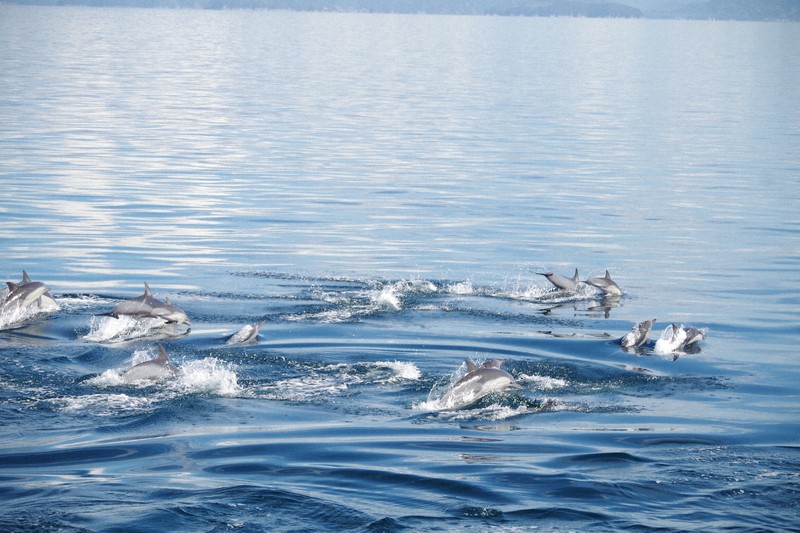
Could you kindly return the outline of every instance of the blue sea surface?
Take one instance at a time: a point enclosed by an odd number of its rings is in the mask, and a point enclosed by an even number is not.
[[[796,531],[800,522],[800,52],[800,27],[793,23],[452,16],[0,6],[0,271],[4,281],[21,282],[23,270],[50,289],[56,306],[0,312],[0,531],[612,531]],[[465,361],[499,360],[523,388],[496,392],[460,409],[444,408],[440,396],[466,371]],[[119,302],[143,295],[144,285],[188,314],[191,326],[109,314]],[[609,272],[625,294],[613,299],[582,283],[576,291],[557,292],[539,272],[571,276],[577,267],[582,281]],[[125,370],[157,355],[160,343],[178,369],[172,377],[153,381],[126,381]],[[707,337],[685,350],[658,350],[655,343],[672,323],[702,328]],[[658,318],[645,346],[625,351],[618,342],[638,321]],[[240,346],[226,343],[243,326],[264,321],[258,342]]]

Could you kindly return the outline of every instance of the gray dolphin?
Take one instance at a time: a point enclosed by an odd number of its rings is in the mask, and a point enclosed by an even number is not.
[[[158,344],[159,356],[154,359],[137,364],[133,366],[122,375],[122,379],[127,383],[149,380],[157,380],[172,376],[178,369],[169,360],[166,352],[162,346]]]
[[[556,287],[563,290],[574,291],[578,289],[578,270],[576,267],[573,277],[569,278],[552,272],[542,273],[536,273],[545,277]]]
[[[253,344],[257,342],[260,328],[267,321],[265,320],[255,324],[246,324],[236,333],[231,336],[225,343],[229,345],[238,344]]]
[[[159,300],[152,296],[151,291],[147,283],[145,281],[144,286],[145,291],[143,295],[122,302],[116,305],[109,315],[117,318],[121,315],[127,315],[142,318],[160,318],[169,323],[182,323],[192,325],[185,312],[170,303],[168,298],[164,301]]]
[[[686,340],[683,346],[687,346],[694,343],[704,339],[705,337],[706,331],[694,327],[688,326],[682,326],[682,328],[686,333]],[[673,323],[673,328],[675,327]]]
[[[607,269],[604,277],[598,277],[587,279],[584,283],[595,287],[601,290],[605,296],[621,296],[622,292],[621,288],[611,278]]]
[[[21,283],[6,282],[9,292],[0,306],[3,312],[13,308],[20,309],[28,307],[35,303],[41,308],[44,304],[41,299],[47,298],[55,303],[50,294],[49,290],[43,282],[33,282],[24,269]]]
[[[683,326],[685,325],[678,326],[674,323],[671,324],[672,332],[672,336],[671,341],[675,344],[677,344],[679,349],[682,349],[705,338],[705,332],[697,328],[689,326]]]
[[[647,342],[649,334],[654,324],[656,323],[657,319],[647,320],[637,323],[632,329],[632,330],[623,337],[620,342],[623,348],[636,348]]]
[[[467,367],[467,373],[445,392],[439,401],[439,403],[449,409],[458,409],[471,405],[490,393],[502,391],[508,388],[515,389],[524,388],[516,382],[513,376],[498,367],[504,362],[500,360],[492,360],[479,367],[469,360],[465,360]]]
[[[700,350],[695,344],[706,337],[706,330],[684,325],[679,326],[673,323],[665,328],[660,338],[656,343],[655,348],[656,353],[664,354],[680,352],[689,352],[693,353]]]

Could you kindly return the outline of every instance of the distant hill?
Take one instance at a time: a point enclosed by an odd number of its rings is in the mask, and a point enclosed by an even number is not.
[[[258,9],[318,11],[450,14],[523,16],[569,16],[573,17],[662,18],[710,19],[727,20],[779,20],[800,21],[800,0],[624,0],[617,2],[598,0],[0,0],[0,3],[39,5],[81,5],[103,7],[115,6],[210,9]]]
[[[683,14],[684,18],[701,19],[753,20],[800,20],[800,0],[711,0],[705,2],[688,4],[684,9]]]

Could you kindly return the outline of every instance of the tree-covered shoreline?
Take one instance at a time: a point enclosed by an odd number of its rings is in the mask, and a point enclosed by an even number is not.
[[[0,3],[31,5],[78,5],[100,7],[184,8],[195,9],[253,9],[377,13],[487,15],[510,16],[551,16],[635,18],[707,19],[724,20],[779,20],[800,21],[800,0],[674,0],[626,0],[616,1],[594,0],[6,0]]]

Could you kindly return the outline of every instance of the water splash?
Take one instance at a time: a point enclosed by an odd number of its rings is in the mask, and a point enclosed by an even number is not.
[[[239,384],[236,372],[228,365],[213,357],[209,357],[199,360],[186,362],[178,366],[178,370],[174,375],[157,380],[141,380],[130,383],[124,379],[125,372],[135,365],[153,359],[154,355],[150,349],[135,351],[132,356],[131,363],[125,367],[109,369],[98,375],[84,381],[83,385],[104,388],[123,386],[137,388],[155,388],[168,397],[173,397],[194,394],[208,394],[217,396],[232,397],[242,395],[243,389]]]
[[[89,341],[101,343],[119,343],[144,337],[165,338],[184,335],[189,332],[186,327],[171,323],[159,318],[139,318],[121,314],[118,318],[107,316],[91,316],[89,331],[82,338]]]
[[[12,304],[3,309],[0,313],[0,330],[18,327],[24,324],[28,321],[40,315],[50,314],[60,310],[61,308],[58,302],[51,298],[41,298],[38,303],[21,307],[18,305]],[[7,288],[0,293],[0,302],[2,302],[8,294]]]
[[[518,382],[532,383],[538,390],[553,390],[566,387],[568,383],[566,380],[538,374],[534,374],[530,375],[526,374],[520,374],[517,378]]]
[[[253,390],[254,395],[276,400],[304,402],[327,401],[351,393],[356,386],[378,386],[418,380],[422,377],[420,370],[413,362],[383,361],[381,362],[359,363],[350,364],[346,363],[326,365],[318,367],[309,366],[305,375],[282,379]]]

